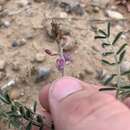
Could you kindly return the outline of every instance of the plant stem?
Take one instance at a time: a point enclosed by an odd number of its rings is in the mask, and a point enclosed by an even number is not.
[[[112,52],[114,52],[114,59],[116,63],[117,69],[117,87],[116,91],[117,89],[116,94],[116,98],[119,99],[120,99],[119,95],[120,97],[120,84],[121,78],[120,65],[118,62],[118,58],[115,50],[112,44],[109,40],[107,37],[107,39],[108,43],[112,45],[111,46]]]

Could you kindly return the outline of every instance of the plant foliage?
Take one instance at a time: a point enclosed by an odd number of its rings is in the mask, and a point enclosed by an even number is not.
[[[130,73],[130,71],[129,71],[122,73],[120,71],[120,66],[124,59],[126,52],[127,43],[122,44],[118,49],[116,49],[118,44],[118,42],[120,39],[123,33],[124,32],[119,32],[114,38],[112,41],[110,40],[111,36],[111,23],[108,23],[107,30],[108,31],[105,31],[101,29],[100,28],[97,32],[97,36],[96,34],[95,39],[99,39],[103,42],[101,44],[102,48],[106,51],[102,54],[102,63],[110,66],[116,66],[117,70],[117,73],[112,74],[112,75],[105,79],[106,80],[101,82],[105,85],[107,85],[112,82],[112,81],[115,77],[117,78],[117,82],[115,86],[113,87],[111,87],[101,88],[100,91],[112,91],[112,90],[116,91],[116,96],[118,99],[122,99],[126,96],[130,94],[130,85],[124,86],[121,85],[121,79],[122,79],[121,77]],[[110,60],[110,58],[107,58],[110,57],[114,60]]]

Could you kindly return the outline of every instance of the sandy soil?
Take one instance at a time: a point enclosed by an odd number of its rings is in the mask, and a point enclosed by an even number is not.
[[[0,72],[0,76],[3,75],[0,79],[0,85],[1,87],[9,82],[9,81],[14,80],[16,81],[16,85],[11,87],[9,90],[10,95],[14,98],[28,105],[32,104],[32,101],[38,99],[38,95],[39,91],[45,84],[50,83],[56,79],[62,77],[59,73],[56,68],[55,63],[56,57],[51,57],[45,54],[44,49],[49,49],[55,52],[57,51],[57,47],[55,42],[47,35],[47,29],[49,31],[51,20],[56,17],[56,21],[61,24],[61,27],[65,30],[70,33],[70,37],[74,40],[76,44],[68,52],[71,54],[73,61],[72,63],[66,65],[65,71],[65,75],[72,76],[76,77],[85,81],[96,84],[100,82],[96,78],[96,71],[101,69],[102,67],[100,60],[101,56],[100,54],[102,50],[100,45],[100,41],[94,39],[95,34],[92,27],[97,27],[106,28],[107,22],[110,21],[112,22],[112,31],[113,37],[118,32],[123,30],[125,32],[120,42],[125,42],[129,43],[130,38],[129,33],[129,14],[124,7],[116,6],[114,2],[109,2],[109,5],[105,8],[100,8],[95,12],[92,6],[90,0],[82,0],[81,3],[85,11],[84,15],[80,16],[75,14],[69,14],[65,12],[59,6],[55,6],[50,2],[47,1],[39,2],[30,1],[31,4],[20,4],[20,0],[5,0],[4,4],[0,5],[7,14],[2,13],[0,16],[0,24],[4,22],[4,26],[0,26],[0,63],[4,62],[5,66]],[[40,67],[51,68],[50,76],[45,80],[36,83],[34,79],[36,75],[32,74],[33,68],[37,68]],[[113,19],[109,18],[105,13],[107,9],[114,10],[120,12],[125,20]],[[42,53],[45,59],[38,63],[35,59],[38,53]],[[130,52],[129,45],[128,49],[126,59],[129,60]],[[111,73],[113,72],[105,66],[103,67]],[[0,130],[6,129],[0,124]]]

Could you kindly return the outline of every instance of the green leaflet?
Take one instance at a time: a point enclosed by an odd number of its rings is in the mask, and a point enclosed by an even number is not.
[[[104,48],[111,45],[111,44],[106,43],[102,43],[102,48]]]
[[[34,101],[33,105],[33,109],[32,107],[34,114],[36,112],[37,104],[37,103],[38,102]]]
[[[7,104],[10,104],[11,102],[11,101],[8,95],[6,94],[7,95],[1,94],[0,95],[0,100]]]
[[[125,75],[130,74],[130,70],[127,71],[121,74],[122,76]]]
[[[117,55],[121,53],[128,44],[123,44],[120,48],[116,53]]]
[[[115,65],[115,63],[112,63],[108,61],[103,59],[102,62],[103,63],[109,65]]]
[[[112,45],[115,45],[116,43],[119,39],[123,33],[124,32],[119,32],[116,36],[113,42],[112,41]]]
[[[116,75],[117,77],[117,74],[112,74],[111,76],[102,81],[102,82],[104,85],[108,85],[113,79]]]
[[[108,35],[107,33],[108,37],[110,37],[110,35],[111,23],[109,21],[107,28],[108,33],[107,31]]]
[[[119,64],[123,61],[126,51],[125,49],[120,55],[119,58],[119,63],[118,61]]]
[[[95,39],[105,39],[107,37],[105,36],[95,36]]]
[[[113,87],[109,88],[102,88],[98,90],[101,91],[112,91],[110,90],[114,91],[117,89]]]
[[[103,30],[99,29],[98,32],[100,33],[105,37],[107,37],[106,31],[105,33]]]
[[[32,122],[29,122],[26,128],[26,130],[31,130],[32,128]]]
[[[102,53],[102,56],[108,56],[114,54],[114,52],[106,52]]]

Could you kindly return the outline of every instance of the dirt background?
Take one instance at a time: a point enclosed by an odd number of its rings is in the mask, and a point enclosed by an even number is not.
[[[67,64],[65,68],[65,75],[70,76],[76,77],[82,80],[96,84],[100,81],[96,79],[97,75],[97,70],[101,70],[102,66],[100,61],[101,55],[102,50],[100,45],[100,41],[94,39],[95,34],[93,28],[101,27],[105,29],[109,20],[112,24],[112,35],[114,36],[120,31],[124,31],[123,35],[120,42],[127,42],[129,46],[129,42],[130,38],[129,14],[127,10],[124,6],[118,6],[115,1],[106,0],[96,0],[98,4],[95,6],[93,6],[94,0],[84,0],[80,1],[80,4],[84,10],[84,14],[81,16],[75,12],[71,13],[67,13],[61,8],[57,5],[55,5],[53,0],[48,1],[42,0],[5,0],[0,0],[0,84],[1,88],[6,84],[12,81],[16,81],[15,85],[10,86],[12,87],[7,88],[12,98],[21,101],[21,102],[30,106],[34,100],[38,100],[38,95],[41,88],[46,84],[50,83],[56,79],[61,77],[61,74],[57,71],[55,63],[56,61],[56,57],[51,57],[44,53],[44,49],[49,49],[56,53],[57,49],[57,45],[48,35],[51,25],[50,26],[51,20],[55,18],[58,23],[60,23],[62,28],[66,31],[70,33],[71,38],[74,43],[68,51],[72,57],[72,63]],[[38,82],[34,82],[37,75],[32,73],[34,68],[38,69],[39,67],[44,69],[49,68],[50,70],[50,75],[45,79]],[[111,10],[120,13],[122,17],[116,16],[107,15],[107,10]],[[127,55],[125,59],[126,60],[130,61],[130,52],[128,47]],[[0,126],[0,130],[6,129],[2,123]],[[111,73],[113,71],[105,66],[103,67]],[[78,0],[69,0],[73,3]],[[62,0],[66,2],[68,0]],[[40,56],[40,62],[38,60]]]

